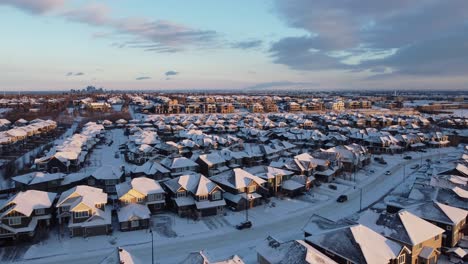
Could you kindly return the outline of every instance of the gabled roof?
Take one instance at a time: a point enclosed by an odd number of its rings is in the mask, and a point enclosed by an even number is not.
[[[15,195],[8,200],[3,204],[0,208],[3,208],[11,204],[15,204],[13,206],[1,214],[0,218],[4,216],[13,210],[22,214],[26,216],[30,216],[33,210],[37,209],[50,208],[57,194],[55,193],[46,192],[34,190],[27,190],[29,191],[20,192]]]
[[[165,193],[165,192],[157,181],[155,180],[144,177],[133,178],[130,182],[126,182],[119,184],[117,184],[116,187],[117,194],[119,198],[126,194],[131,189],[133,189],[138,192],[146,196],[150,194]]]
[[[62,193],[56,205],[58,207],[64,205],[66,202],[71,208],[75,206],[80,203],[85,203],[89,208],[94,208],[96,204],[107,204],[107,194],[101,189],[84,185],[80,185],[72,188]],[[70,198],[70,201],[67,200]]]
[[[124,172],[120,169],[114,166],[109,165],[105,165],[95,170],[92,174],[93,177],[97,179],[104,180],[119,179],[123,176]]]
[[[440,203],[431,201],[426,203],[415,206],[407,209],[408,211],[421,218],[431,221],[444,223],[452,225],[456,225],[467,218],[468,211],[447,205]]]
[[[393,214],[385,213],[379,214],[370,210],[369,210],[362,214],[358,222],[389,238],[413,246],[432,238],[443,233],[444,230],[432,224],[405,210],[400,211],[399,213]]]
[[[343,257],[355,263],[389,263],[391,259],[396,259],[403,247],[397,243],[390,240],[363,225],[358,224],[332,230],[318,235],[313,235],[306,238],[306,241],[325,249],[335,254]]]
[[[14,181],[29,185],[32,185],[44,182],[47,182],[59,179],[63,179],[66,175],[63,173],[53,173],[35,172],[31,172],[26,174],[14,177],[11,179]]]
[[[228,171],[222,173],[211,177],[212,180],[220,184],[231,187],[236,189],[248,187],[253,181],[259,185],[263,185],[266,181],[244,170],[239,168],[235,168],[235,169]]]
[[[218,188],[222,190],[219,186],[203,175],[201,174],[186,174],[188,175],[183,175],[165,182],[163,184],[167,187],[173,192],[176,193],[179,189],[183,188],[184,190],[188,191],[194,195],[207,195],[211,193],[214,189]]]

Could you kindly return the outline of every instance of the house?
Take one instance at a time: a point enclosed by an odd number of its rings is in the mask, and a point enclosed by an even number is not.
[[[403,210],[394,214],[387,213],[385,212],[380,214],[373,211],[369,210],[360,216],[358,222],[369,227],[376,232],[381,234],[387,238],[401,245],[406,247],[410,250],[411,254],[408,258],[410,259],[406,263],[416,264],[419,263],[437,263],[439,257],[442,244],[442,237],[445,230],[444,230],[429,222],[418,217],[407,210]]]
[[[50,225],[52,216],[52,204],[56,196],[56,193],[45,192],[34,190],[27,190],[29,191],[20,192],[0,204],[0,239],[10,239],[31,238],[35,235],[39,228],[45,228]]]
[[[111,207],[106,207],[108,195],[98,188],[83,185],[79,185],[66,191],[61,194],[56,205],[57,211],[57,217],[59,220],[59,224],[68,224],[68,231],[70,232],[70,236],[84,236],[82,237],[108,234],[112,231],[111,220]]]
[[[265,186],[268,190],[270,195],[284,194],[290,196],[295,196],[305,191],[305,185],[293,179],[291,179],[294,174],[294,172],[282,169],[264,165],[247,168],[245,170],[250,173],[261,178],[266,181]]]
[[[338,264],[336,262],[307,243],[303,240],[296,240],[284,242],[279,241],[270,236],[257,247],[257,263],[262,264],[280,264],[287,263],[314,264],[318,263],[323,264]]]
[[[170,177],[170,171],[159,163],[155,161],[148,161],[142,165],[135,165],[130,169],[130,173],[132,178],[143,176],[156,180],[162,180],[162,179]]]
[[[66,174],[60,172],[56,173],[38,172],[32,172],[17,176],[11,178],[15,185],[15,188],[19,190],[36,190],[53,192],[59,190],[62,182]]]
[[[209,177],[222,172],[229,170],[229,169],[226,165],[226,161],[223,157],[219,152],[214,152],[207,154],[199,155],[196,161],[199,164],[201,173],[208,176]]]
[[[138,203],[147,206],[150,211],[154,213],[164,209],[165,205],[165,192],[158,182],[155,180],[144,177],[133,178],[130,182],[119,183],[121,184],[116,185],[116,190],[118,199],[122,207],[126,205]]]
[[[393,263],[398,264],[403,263],[407,263],[406,261],[410,256],[410,250],[405,246],[390,240],[369,228],[364,225],[358,224],[338,225],[334,224],[328,225],[323,225],[319,224],[320,230],[305,238],[306,243],[310,245],[337,263],[344,264],[353,263],[357,264],[366,263],[370,264],[379,263]]]
[[[130,203],[118,209],[117,214],[118,221],[119,223],[119,227],[121,231],[128,231],[142,229],[147,229],[150,225],[150,211],[147,206],[141,204],[135,203]]]
[[[193,172],[198,172],[199,170],[199,165],[193,161],[187,158],[183,157],[167,157],[160,161],[161,166],[162,165],[171,171],[171,176],[174,177]]]
[[[454,247],[460,240],[463,236],[463,231],[465,227],[468,214],[468,210],[461,209],[437,202],[431,201],[429,202],[421,203],[407,208],[407,212],[408,211],[417,216],[445,230],[444,234],[442,237],[442,246],[451,248]]]
[[[201,250],[203,251],[189,253],[189,254],[185,259],[178,263],[181,264],[245,264],[245,263],[239,256],[235,255],[232,256],[226,259],[216,260],[205,251]]]
[[[201,174],[195,173],[197,174],[187,174],[164,182],[163,184],[168,191],[168,201],[172,208],[181,216],[192,216],[195,218],[220,214],[224,213],[224,207],[226,203],[224,199],[224,190],[218,185],[210,179]]]
[[[94,171],[87,179],[87,185],[103,189],[106,193],[111,194],[115,194],[116,190],[115,186],[124,180],[124,172],[123,168],[118,168],[114,166],[108,165],[104,165]]]
[[[242,210],[260,205],[263,197],[262,194],[266,195],[268,191],[265,186],[267,182],[259,177],[239,168],[236,168],[211,177],[211,180],[220,185],[225,190],[224,197],[228,205],[236,210]]]

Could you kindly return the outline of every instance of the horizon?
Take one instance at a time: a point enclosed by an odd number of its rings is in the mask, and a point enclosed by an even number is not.
[[[0,56],[4,58],[0,64],[0,90],[7,92],[59,92],[83,88],[89,85],[117,91],[164,91],[185,92],[225,90],[235,92],[298,91],[468,91],[468,2],[460,0],[447,1],[367,1],[336,3],[323,0],[315,1],[300,0],[292,1],[275,0],[222,2],[211,0],[197,2],[173,1],[169,2],[131,1],[45,0],[0,0],[0,15],[8,22],[0,25],[5,37],[0,50]]]

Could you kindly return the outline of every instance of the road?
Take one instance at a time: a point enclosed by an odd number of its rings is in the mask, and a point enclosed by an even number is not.
[[[407,165],[419,164],[419,157],[411,160],[404,160],[397,164],[378,171],[379,175],[363,185],[347,192],[348,201],[344,203],[337,203],[333,198],[320,204],[291,214],[277,221],[258,226],[254,225],[252,229],[238,231],[233,228],[230,232],[208,234],[202,238],[198,236],[193,238],[177,238],[161,241],[155,240],[155,255],[157,260],[165,260],[157,263],[171,263],[175,259],[179,260],[190,252],[198,251],[203,249],[216,250],[230,249],[231,254],[239,252],[251,251],[250,255],[256,252],[251,249],[270,234],[277,236],[287,236],[291,234],[300,234],[302,229],[314,213],[333,220],[348,216],[360,211],[360,188],[362,188],[362,207],[364,208],[381,200],[392,190],[403,182],[403,170],[406,165],[406,177],[412,172]],[[113,250],[109,249],[84,252],[78,255],[67,255],[30,260],[24,263],[46,263],[50,264],[59,263],[75,264],[82,263],[97,263],[106,256],[105,251],[110,254]],[[146,262],[151,260],[151,243],[146,243],[129,247],[132,255]],[[437,153],[422,155],[424,159],[440,155]],[[385,175],[383,170],[389,170],[392,175]]]

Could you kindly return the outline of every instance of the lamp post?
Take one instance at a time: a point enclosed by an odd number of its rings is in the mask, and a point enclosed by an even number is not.
[[[360,189],[360,211],[362,211],[362,186]]]
[[[154,241],[153,232],[151,228],[150,227],[149,231],[151,235],[151,247],[152,255],[152,259],[151,263],[153,264],[155,263],[154,260]]]

